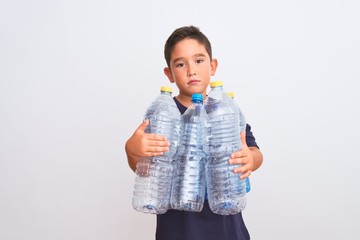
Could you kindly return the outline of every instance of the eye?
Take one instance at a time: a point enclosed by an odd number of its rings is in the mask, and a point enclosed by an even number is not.
[[[184,63],[177,63],[175,66],[175,67],[180,68],[184,66]]]
[[[204,59],[198,59],[197,58],[196,63],[200,63],[204,62]]]

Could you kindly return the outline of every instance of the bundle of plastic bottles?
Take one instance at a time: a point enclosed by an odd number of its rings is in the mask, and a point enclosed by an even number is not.
[[[230,94],[224,92],[222,82],[218,81],[210,83],[211,90],[204,102],[202,94],[193,94],[191,106],[181,115],[171,95],[171,88],[161,87],[161,93],[148,108],[145,115],[145,119],[149,119],[150,123],[146,132],[164,135],[170,142],[170,150],[159,157],[142,158],[137,165],[133,201],[133,208],[140,212],[160,214],[165,213],[169,208],[180,210],[198,212],[202,210],[205,199],[207,198],[211,209],[214,213],[223,215],[236,214],[243,210],[246,205],[246,194],[250,189],[250,183],[240,179],[240,175],[232,170],[240,165],[232,165],[228,163],[231,153],[241,150],[240,131],[245,131],[246,124],[244,116]]]

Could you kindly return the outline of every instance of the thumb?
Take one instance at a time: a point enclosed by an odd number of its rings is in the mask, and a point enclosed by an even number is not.
[[[142,131],[143,133],[149,124],[149,119],[145,119],[140,125],[137,129],[137,131]]]
[[[246,139],[246,132],[245,131],[241,131],[240,136],[241,142],[243,147],[246,146],[247,146]]]

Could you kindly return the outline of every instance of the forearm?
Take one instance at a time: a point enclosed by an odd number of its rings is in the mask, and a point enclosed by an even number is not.
[[[253,166],[252,171],[254,171],[258,169],[262,164],[263,160],[263,156],[260,150],[256,147],[249,147],[250,151],[253,156]]]

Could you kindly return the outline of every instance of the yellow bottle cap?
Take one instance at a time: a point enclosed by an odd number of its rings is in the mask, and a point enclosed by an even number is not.
[[[210,83],[210,87],[218,87],[221,86],[219,87],[223,86],[223,82],[221,81],[213,81],[211,82]]]
[[[168,92],[172,93],[172,88],[171,87],[163,86],[162,86],[160,90],[162,91],[160,92]]]
[[[234,98],[235,94],[234,92],[228,92],[228,96],[232,98]]]

